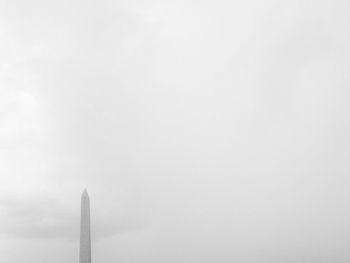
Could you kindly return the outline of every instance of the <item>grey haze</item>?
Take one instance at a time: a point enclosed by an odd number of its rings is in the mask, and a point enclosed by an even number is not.
[[[83,188],[88,187],[91,200],[92,262],[117,263],[229,263],[301,263],[344,263],[350,261],[350,90],[350,41],[349,0],[267,0],[227,1],[163,0],[59,0],[0,0],[0,263],[74,263],[79,261],[79,231],[80,195]]]

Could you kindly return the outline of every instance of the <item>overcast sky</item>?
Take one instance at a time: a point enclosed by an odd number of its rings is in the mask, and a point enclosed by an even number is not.
[[[235,1],[231,0],[84,0],[0,0],[0,263],[78,263],[80,196],[86,186],[90,195],[92,220],[92,262],[115,263],[232,263],[295,263],[350,262],[350,32],[350,3],[345,0],[260,0]]]

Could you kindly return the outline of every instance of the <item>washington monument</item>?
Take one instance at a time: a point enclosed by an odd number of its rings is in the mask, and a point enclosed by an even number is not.
[[[79,263],[91,263],[91,248],[90,227],[90,205],[88,192],[85,188],[84,191],[81,197],[81,211],[80,232],[80,252]]]

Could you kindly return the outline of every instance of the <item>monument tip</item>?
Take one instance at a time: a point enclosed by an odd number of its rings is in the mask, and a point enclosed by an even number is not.
[[[87,189],[85,187],[82,195],[88,195]]]

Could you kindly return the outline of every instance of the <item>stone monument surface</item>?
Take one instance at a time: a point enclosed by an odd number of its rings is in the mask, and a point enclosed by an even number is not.
[[[90,226],[90,204],[88,192],[85,188],[84,191],[81,197],[81,211],[80,232],[80,248],[79,263],[91,263],[91,247]]]

